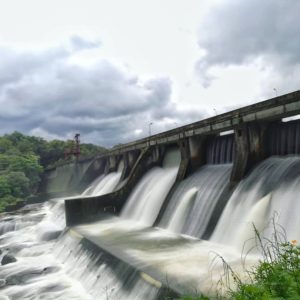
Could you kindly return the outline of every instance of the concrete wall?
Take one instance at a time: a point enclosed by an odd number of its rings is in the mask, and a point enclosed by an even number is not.
[[[116,170],[118,163],[122,158],[124,165],[122,178],[127,180],[126,184],[116,192],[106,195],[84,199],[78,198],[66,201],[66,208],[67,224],[71,225],[96,218],[99,214],[109,211],[115,213],[120,211],[130,192],[136,184],[138,180],[151,166],[160,164],[166,148],[176,144],[181,152],[181,161],[176,181],[179,182],[207,162],[206,154],[209,141],[213,140],[222,132],[229,130],[234,130],[234,146],[233,165],[230,183],[231,190],[254,166],[270,154],[267,148],[267,136],[269,132],[281,126],[281,119],[293,115],[300,114],[300,92],[295,92],[236,110],[153,136],[115,148],[107,153],[95,158],[84,172],[78,177],[82,178],[77,182],[85,185],[100,172],[108,173]],[[167,205],[169,196],[162,209]]]
[[[165,150],[165,147],[148,147],[143,150],[135,160],[127,159],[127,169],[128,175],[126,179],[126,184],[113,193],[99,196],[89,197],[81,197],[65,200],[66,218],[67,225],[74,225],[83,222],[91,221],[99,217],[103,213],[109,212],[118,214],[121,210],[128,196],[141,177],[151,168],[155,166],[161,166]]]

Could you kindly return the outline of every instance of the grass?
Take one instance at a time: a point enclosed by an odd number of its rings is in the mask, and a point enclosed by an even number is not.
[[[273,220],[274,232],[271,239],[263,238],[254,226],[257,243],[257,246],[263,257],[257,266],[247,271],[249,277],[247,282],[243,282],[239,277],[225,261],[221,258],[225,264],[226,276],[232,278],[236,287],[233,291],[229,286],[225,296],[218,295],[213,299],[251,300],[280,300],[285,299],[296,300],[300,300],[300,248],[297,244],[297,240],[287,241],[286,236],[281,227],[279,231]],[[203,296],[184,296],[180,300],[209,300],[210,298]]]

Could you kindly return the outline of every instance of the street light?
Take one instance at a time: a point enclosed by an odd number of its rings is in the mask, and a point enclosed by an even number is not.
[[[278,92],[276,88],[273,88],[273,89],[275,92],[276,98],[278,96]]]
[[[149,124],[149,138],[151,135],[151,125],[153,125],[153,123],[151,121]]]

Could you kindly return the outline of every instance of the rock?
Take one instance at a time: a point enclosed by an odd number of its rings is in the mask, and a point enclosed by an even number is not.
[[[4,279],[0,279],[0,288],[6,285],[6,280]],[[0,297],[0,299],[1,299],[1,298]]]
[[[17,261],[15,257],[14,256],[10,254],[5,254],[7,255],[4,255],[3,259],[2,257],[1,265],[4,265],[15,262]]]

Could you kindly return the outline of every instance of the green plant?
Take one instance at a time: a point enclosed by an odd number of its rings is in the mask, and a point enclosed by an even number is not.
[[[236,274],[229,264],[225,261],[223,257],[217,255],[217,257],[223,261],[225,278],[219,281],[223,287],[227,285],[227,292],[224,296],[218,295],[214,298],[220,299],[249,300],[281,300],[285,299],[296,300],[300,300],[300,248],[297,244],[297,240],[287,241],[285,231],[275,223],[273,217],[273,228],[274,232],[271,239],[263,238],[253,225],[257,242],[256,244],[262,256],[262,258],[258,265],[247,271],[248,277],[247,281],[242,281],[240,277]],[[202,296],[204,298],[184,296],[180,299],[187,300],[210,299]],[[235,282],[235,289],[231,288],[229,284],[229,277]]]
[[[267,254],[257,267],[252,272],[251,283],[246,283],[238,282],[236,291],[230,291],[230,295],[233,299],[240,300],[245,299],[249,300],[256,299],[300,299],[300,247],[296,246],[296,241],[295,241],[278,244],[271,244],[264,248],[266,254]]]

